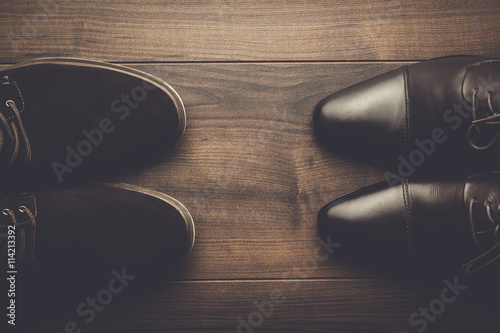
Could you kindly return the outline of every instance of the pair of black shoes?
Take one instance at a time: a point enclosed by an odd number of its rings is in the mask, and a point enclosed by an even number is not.
[[[322,235],[342,244],[345,252],[357,256],[364,256],[393,266],[434,267],[459,270],[471,273],[498,268],[500,253],[500,173],[491,173],[500,169],[500,107],[500,61],[473,56],[455,56],[435,59],[407,66],[384,74],[331,95],[319,103],[314,113],[314,126],[316,135],[323,144],[336,151],[355,156],[387,168],[384,174],[385,181],[339,197],[323,207],[318,215],[318,227]]]
[[[176,143],[184,132],[186,121],[184,106],[178,95],[168,84],[153,76],[130,68],[98,62],[73,59],[53,58],[36,60],[8,67],[0,72],[0,162],[2,190],[0,197],[1,308],[7,309],[9,325],[32,322],[35,313],[43,317],[67,311],[74,314],[78,302],[104,288],[105,292],[96,299],[105,303],[117,292],[129,287],[139,287],[161,278],[191,250],[194,240],[194,227],[191,215],[179,201],[162,193],[130,185],[86,182],[144,163]],[[80,312],[96,311],[87,303]]]

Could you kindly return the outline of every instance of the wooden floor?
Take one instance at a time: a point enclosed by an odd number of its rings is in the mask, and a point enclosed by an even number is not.
[[[285,0],[272,1],[48,0],[40,1],[2,0],[0,4],[0,63],[5,65],[44,56],[69,56],[119,63],[156,75],[173,86],[185,102],[188,126],[184,137],[168,156],[148,167],[114,179],[164,192],[183,202],[194,216],[197,235],[194,249],[180,269],[175,279],[137,297],[114,302],[92,324],[82,327],[83,332],[272,332],[415,332],[423,325],[411,326],[409,316],[439,297],[445,285],[427,285],[343,261],[333,253],[326,256],[317,239],[316,216],[321,206],[337,196],[383,179],[383,170],[326,151],[319,146],[312,133],[311,116],[315,104],[330,93],[411,62],[452,54],[472,54],[500,57],[500,4],[498,0],[467,1],[463,0],[371,0],[331,1]],[[426,332],[498,332],[500,328],[499,310],[472,301],[461,296],[433,321],[429,321]],[[52,332],[63,331],[63,327],[54,327]]]

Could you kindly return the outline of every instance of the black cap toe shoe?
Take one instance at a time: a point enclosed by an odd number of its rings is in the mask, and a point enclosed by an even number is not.
[[[318,227],[321,235],[341,244],[345,254],[374,261],[379,264],[410,268],[438,267],[442,269],[474,273],[487,267],[496,269],[500,261],[496,262],[500,257],[500,173],[489,173],[458,180],[446,180],[433,182],[404,180],[396,186],[390,186],[386,181],[356,191],[333,200],[322,208],[318,216]]]
[[[418,170],[434,170],[446,167],[448,171],[460,169],[477,171],[478,163],[468,164],[472,157],[476,163],[479,157],[500,166],[500,143],[496,141],[500,133],[499,127],[500,107],[500,61],[476,56],[455,56],[435,59],[405,66],[344,89],[325,98],[316,107],[313,118],[313,124],[316,135],[321,143],[333,150],[399,171],[399,176],[408,177]]]

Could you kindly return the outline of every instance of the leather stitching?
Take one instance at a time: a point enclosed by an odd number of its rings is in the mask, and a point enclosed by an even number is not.
[[[403,196],[405,209],[405,224],[407,243],[407,253],[409,258],[411,256],[412,248],[411,226],[412,222],[412,215],[411,202],[409,197],[408,180],[409,179],[404,179],[402,183]]]
[[[9,78],[8,80],[12,83],[18,92],[19,96],[20,99],[22,104],[22,109],[18,112],[21,114],[24,112],[25,108],[25,102],[23,96],[19,87],[17,83],[18,82],[14,80]],[[10,117],[6,119],[10,121],[15,118],[14,116],[10,116]]]
[[[12,80],[12,82],[16,88],[19,94],[19,96],[21,100],[22,104],[22,109],[18,112],[22,113],[25,109],[25,102],[23,96],[19,87],[16,81],[14,80]]]
[[[37,204],[36,197],[32,194],[29,196],[32,198],[34,207],[34,214],[33,214],[36,219],[37,215]]]
[[[404,66],[403,69],[404,86],[405,96],[405,140],[404,144],[405,154],[408,154],[410,149],[411,124],[411,116],[410,112],[411,110],[409,92],[409,77],[408,66]]]
[[[500,62],[500,60],[485,60],[469,65],[467,68],[467,70],[471,70],[477,67],[479,67],[488,64],[496,62]]]

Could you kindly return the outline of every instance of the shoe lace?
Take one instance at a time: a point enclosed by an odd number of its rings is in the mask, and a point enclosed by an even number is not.
[[[29,257],[29,261],[31,264],[34,260],[34,254],[36,235],[36,223],[34,215],[29,208],[25,206],[21,206],[17,209],[22,213],[28,215],[29,221],[25,223],[18,223],[15,213],[10,208],[6,208],[2,211],[3,215],[10,217],[11,223],[15,227],[16,235],[16,262],[22,262],[26,254],[27,243],[26,239],[27,227],[31,227],[30,237],[31,241],[31,249]],[[3,248],[1,256],[2,260],[7,256],[8,248],[8,244],[7,237],[3,234],[5,239]],[[0,232],[4,228],[0,225]]]
[[[472,115],[473,119],[467,133],[467,137],[469,145],[478,150],[483,150],[487,149],[493,145],[496,141],[500,135],[500,130],[495,134],[486,145],[479,145],[475,143],[472,134],[474,130],[479,136],[482,136],[481,126],[496,126],[500,125],[500,113],[496,112],[495,111],[492,104],[492,92],[489,90],[487,94],[488,110],[485,117],[478,119],[476,107],[477,93],[479,89],[475,88],[472,95]]]
[[[466,269],[466,273],[474,273],[480,270],[496,261],[500,258],[500,222],[495,221],[492,214],[493,208],[493,204],[489,201],[484,202],[484,207],[486,208],[487,220],[486,226],[482,228],[479,228],[474,221],[473,214],[473,208],[477,201],[471,198],[469,205],[469,214],[470,226],[474,242],[479,248],[483,248],[486,246],[481,246],[481,243],[492,243],[493,245],[483,253],[474,259],[463,265]],[[496,208],[500,211],[500,206]],[[490,238],[490,241],[486,240]]]
[[[6,136],[13,146],[9,164],[10,166],[17,159],[20,150],[21,142],[24,143],[25,151],[24,161],[26,164],[30,162],[31,158],[31,148],[27,133],[21,119],[21,114],[13,100],[7,100],[5,103],[8,108],[12,111],[14,117],[7,117],[0,111],[0,152],[4,149]],[[13,85],[19,92],[19,89],[14,81],[8,81],[9,77],[4,77],[4,80],[3,84],[8,85]]]

